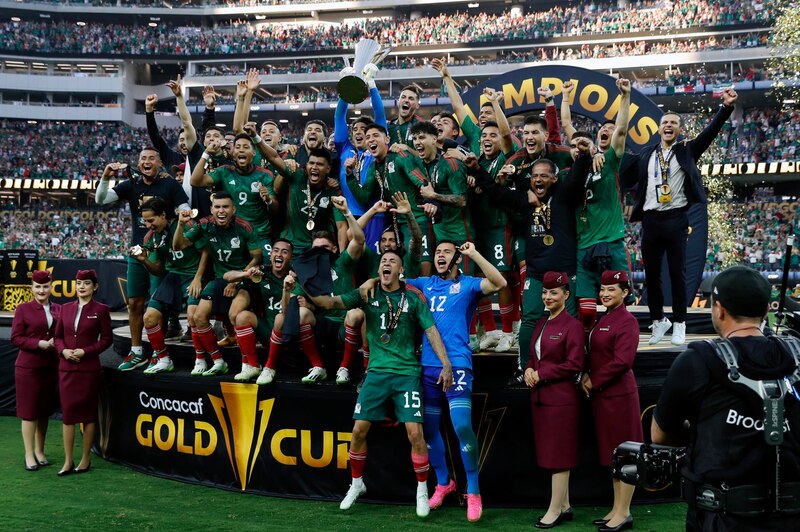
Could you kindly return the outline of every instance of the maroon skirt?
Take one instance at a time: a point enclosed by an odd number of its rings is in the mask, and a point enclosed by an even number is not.
[[[599,458],[601,465],[612,466],[612,452],[620,444],[626,441],[644,442],[638,391],[635,390],[631,393],[612,397],[594,396],[591,401],[596,430]]]
[[[16,366],[15,371],[15,381],[17,417],[24,420],[34,420],[49,417],[56,408],[58,397],[58,372],[56,367],[27,368]]]
[[[577,467],[578,457],[578,432],[579,402],[572,405],[546,405],[538,404],[532,401],[533,432],[537,463],[542,468],[559,470]]]
[[[98,409],[100,385],[102,372],[99,370],[94,372],[73,372],[59,371],[59,392],[64,424],[71,424],[97,422],[98,417]]]

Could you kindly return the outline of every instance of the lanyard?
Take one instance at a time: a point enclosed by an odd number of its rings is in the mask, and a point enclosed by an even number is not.
[[[659,146],[657,150],[657,154],[658,166],[661,172],[661,180],[662,184],[666,184],[670,175],[670,162],[675,152],[671,149],[668,150],[669,152],[665,160],[665,158],[661,146]]]

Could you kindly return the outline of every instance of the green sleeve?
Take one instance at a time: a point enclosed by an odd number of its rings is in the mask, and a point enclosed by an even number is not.
[[[261,183],[267,188],[269,195],[273,196],[275,195],[274,186],[274,180],[272,176],[267,172],[263,172],[261,180]]]
[[[468,141],[470,150],[477,155],[480,154],[480,140],[481,132],[479,127],[472,121],[471,117],[467,116],[461,124],[461,132]]]
[[[468,189],[466,181],[466,174],[464,165],[459,162],[458,164],[458,168],[454,170],[451,166],[448,169],[449,178],[448,183],[449,187],[453,194],[458,195],[463,195],[467,193]]]
[[[334,223],[335,222],[344,221],[346,221],[346,217],[339,210],[334,207],[333,209],[332,207]]]
[[[417,164],[415,156],[407,156],[403,157],[396,157],[394,161],[396,166],[396,171],[402,173],[412,184],[415,188],[419,189],[427,178],[422,168],[421,161]]]
[[[254,229],[250,231],[245,231],[246,235],[245,237],[247,244],[248,250],[252,250],[263,249],[258,239],[256,230]]]
[[[217,186],[224,181],[225,177],[226,170],[223,166],[210,170],[207,174],[211,179],[214,185]]]
[[[362,303],[362,301],[358,288],[351,291],[340,295],[344,306],[348,310],[360,307]]]
[[[195,243],[200,239],[204,232],[200,224],[190,220],[184,227],[184,236],[189,240],[194,243]]]
[[[365,181],[362,185],[359,181],[358,176],[354,175],[346,181],[350,191],[353,196],[360,205],[367,205],[372,201],[375,188],[377,184],[377,180],[375,176],[374,163],[367,169],[367,176]]]
[[[611,146],[605,151],[605,165],[607,165],[616,172],[618,172],[621,164],[621,158],[617,155],[615,150]]]

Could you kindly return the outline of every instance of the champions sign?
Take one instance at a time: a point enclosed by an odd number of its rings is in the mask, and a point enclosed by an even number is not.
[[[462,94],[463,101],[474,122],[481,105],[487,101],[483,93],[484,88],[493,88],[504,93],[503,107],[507,116],[545,109],[544,99],[536,93],[539,87],[549,87],[556,98],[556,105],[560,108],[560,95],[564,81],[572,81],[574,86],[570,102],[572,113],[588,117],[599,123],[615,119],[621,99],[614,77],[583,68],[560,65],[542,65],[510,71],[477,85]],[[663,112],[653,101],[636,89],[632,89],[627,147],[636,150],[652,142]]]

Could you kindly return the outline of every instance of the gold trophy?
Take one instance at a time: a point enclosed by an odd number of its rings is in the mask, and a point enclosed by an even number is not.
[[[375,72],[379,63],[391,52],[391,48],[380,44],[372,39],[363,39],[356,44],[354,51],[353,65],[342,70],[340,79],[337,85],[337,90],[341,98],[351,104],[358,104],[364,101],[369,95],[369,87],[365,77],[369,71]]]

